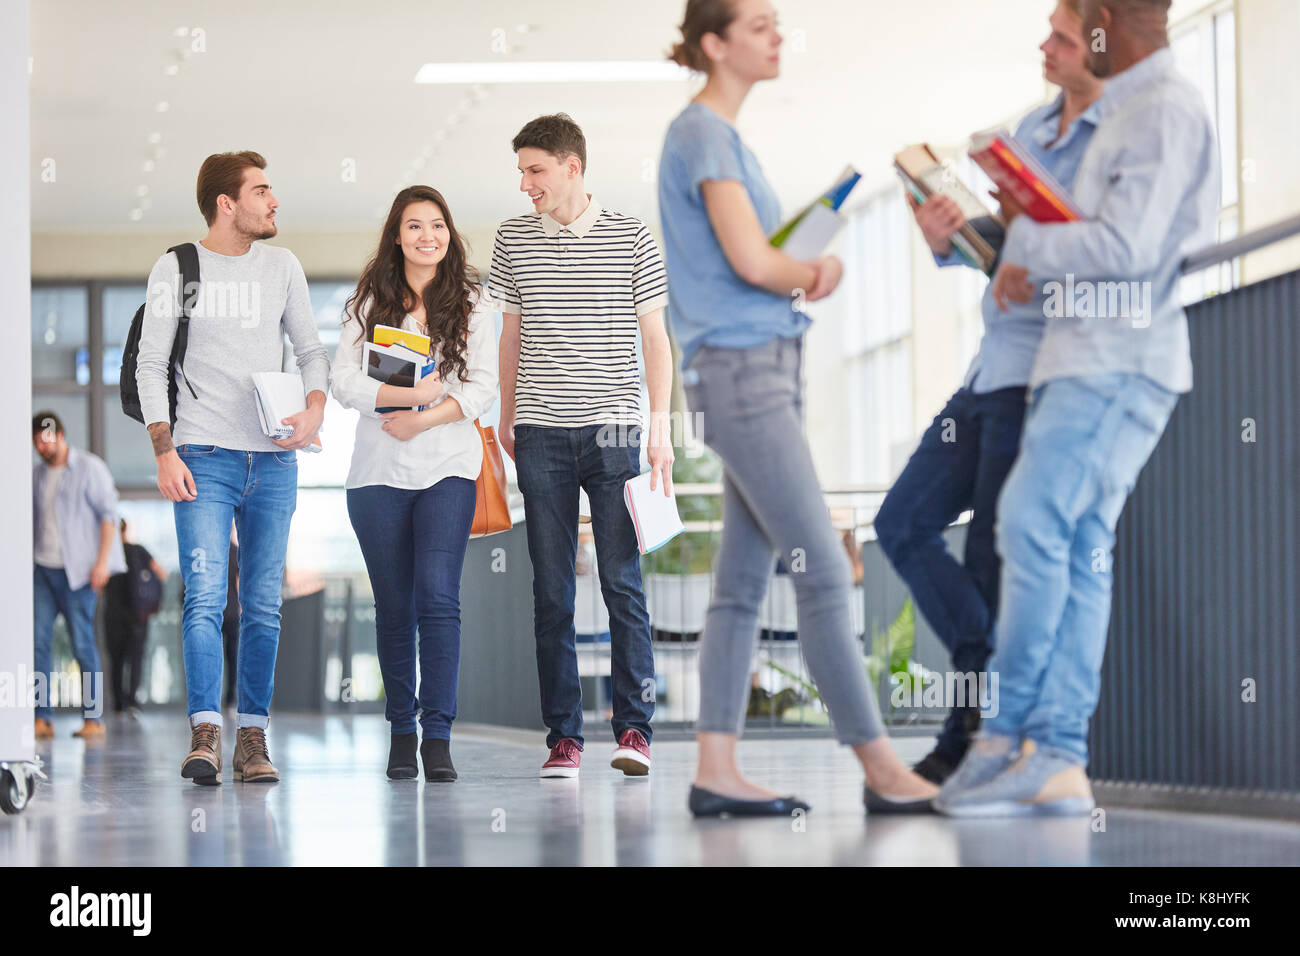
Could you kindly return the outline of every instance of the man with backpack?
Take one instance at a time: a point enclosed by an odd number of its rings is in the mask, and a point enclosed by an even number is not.
[[[102,705],[102,675],[93,625],[98,597],[112,574],[126,569],[123,553],[117,534],[117,493],[107,464],[92,453],[68,446],[62,421],[52,410],[36,413],[32,423],[33,445],[42,462],[35,466],[33,477],[34,559],[34,671],[36,678],[35,736],[39,739],[53,738],[51,643],[55,618],[63,614],[83,682],[83,726],[73,734],[88,739],[103,738]]]
[[[266,161],[256,152],[209,155],[198,172],[197,201],[210,230],[202,241],[167,251],[152,268],[139,336],[135,374],[141,416],[151,436],[158,469],[157,484],[164,497],[173,502],[184,592],[182,639],[192,745],[182,764],[182,776],[208,786],[221,783],[222,612],[227,600],[227,559],[232,519],[241,543],[237,732],[232,764],[236,781],[278,781],[266,742],[280,625],[281,591],[289,527],[296,504],[297,474],[296,451],[312,443],[321,425],[329,378],[329,359],[319,340],[304,273],[293,253],[258,241],[276,236],[276,200],[265,175]],[[303,380],[307,408],[279,423],[294,429],[287,439],[270,439],[261,428],[252,373],[282,371],[284,335],[288,335]]]
[[[113,708],[116,713],[132,713],[138,710],[138,692],[142,676],[149,620],[161,608],[162,586],[169,574],[142,545],[129,541],[127,521],[120,522],[121,538],[125,555],[126,572],[110,576],[105,591],[105,640],[109,661],[109,679]]]

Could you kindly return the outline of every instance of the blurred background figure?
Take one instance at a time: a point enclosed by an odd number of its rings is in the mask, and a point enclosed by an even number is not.
[[[142,676],[149,621],[161,607],[164,583],[170,575],[143,545],[128,541],[128,524],[124,519],[119,523],[126,570],[109,577],[105,590],[105,625],[106,649],[109,659],[109,681],[113,712],[134,714],[139,708],[138,692]]]
[[[34,587],[34,673],[45,675],[45,697],[37,700],[35,730],[37,739],[53,737],[51,695],[51,647],[55,618],[63,614],[83,681],[83,726],[73,735],[88,738],[102,736],[102,673],[93,630],[96,601],[112,573],[127,570],[117,530],[117,492],[107,465],[96,455],[68,446],[62,421],[53,411],[40,411],[32,418],[33,445],[42,462],[33,468]]]

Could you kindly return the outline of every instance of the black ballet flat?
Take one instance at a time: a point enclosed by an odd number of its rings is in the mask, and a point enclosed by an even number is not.
[[[936,812],[933,806],[932,798],[924,798],[915,800],[901,801],[885,797],[868,787],[864,787],[864,803],[868,812],[874,814],[928,814]]]
[[[788,816],[796,810],[808,811],[811,807],[794,796],[777,798],[770,800],[744,800],[727,797],[693,785],[689,797],[689,809],[695,817],[730,815],[735,816]]]

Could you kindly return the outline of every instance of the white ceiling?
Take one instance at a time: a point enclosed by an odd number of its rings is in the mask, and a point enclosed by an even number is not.
[[[529,208],[519,191],[510,139],[522,124],[539,113],[566,110],[583,126],[589,142],[589,187],[606,205],[655,222],[653,171],[665,128],[693,91],[687,83],[497,85],[483,88],[477,101],[469,87],[416,85],[414,73],[428,61],[658,59],[675,38],[683,0],[607,0],[574,4],[551,0],[392,0],[364,5],[338,0],[127,2],[36,0],[31,10],[33,229],[40,232],[161,230],[202,226],[194,198],[194,178],[204,155],[249,147],[266,155],[284,231],[374,227],[398,186],[423,181],[444,191],[460,226],[482,227]],[[781,80],[759,86],[740,118],[740,127],[786,204],[795,204],[820,190],[849,161],[873,184],[889,182],[892,152],[909,141],[960,144],[971,132],[1006,119],[1044,96],[1038,51],[1052,0],[999,0],[995,23],[986,4],[955,0],[908,4],[881,0],[778,1],[786,39]],[[195,35],[177,36],[178,28],[201,29],[206,51],[177,58]],[[141,187],[147,187],[148,209],[132,222]],[[492,51],[497,28],[512,48],[504,54]],[[346,161],[355,163],[356,182],[343,181]],[[153,172],[141,168],[161,148]],[[54,182],[41,179],[53,159]]]

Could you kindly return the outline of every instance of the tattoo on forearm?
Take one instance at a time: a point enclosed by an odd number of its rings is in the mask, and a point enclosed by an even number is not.
[[[148,426],[148,430],[152,443],[155,456],[160,456],[174,449],[170,424],[165,422],[157,422]]]

